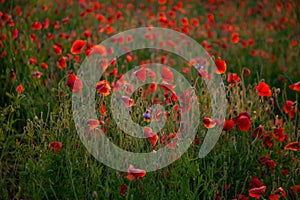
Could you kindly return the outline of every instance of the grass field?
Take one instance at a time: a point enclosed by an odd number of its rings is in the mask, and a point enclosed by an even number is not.
[[[36,0],[0,0],[0,166],[1,175],[0,188],[0,199],[215,199],[243,199],[300,199],[300,124],[299,120],[300,76],[300,1],[278,1],[264,0],[260,1],[190,0],[101,1],[75,0],[56,1]],[[177,55],[161,50],[146,49],[134,51],[118,57],[108,67],[95,88],[97,119],[87,120],[86,134],[103,134],[121,148],[134,152],[147,152],[156,151],[165,146],[171,150],[176,147],[177,132],[179,128],[180,114],[178,110],[178,97],[171,89],[153,84],[147,84],[134,91],[126,91],[129,95],[121,99],[130,109],[131,120],[145,127],[155,118],[151,111],[153,105],[158,102],[166,110],[160,115],[169,118],[160,133],[151,133],[144,139],[133,138],[120,129],[115,121],[110,105],[112,93],[118,89],[117,80],[122,79],[122,75],[136,66],[147,63],[160,63],[170,66],[182,74],[195,89],[200,112],[199,125],[193,143],[181,157],[173,156],[171,165],[153,172],[128,167],[128,172],[122,172],[108,167],[97,160],[89,153],[77,134],[72,108],[72,94],[80,94],[85,82],[80,80],[76,75],[84,59],[104,40],[120,32],[134,28],[151,26],[166,28],[181,32],[196,40],[211,56],[224,83],[227,101],[227,112],[222,134],[211,152],[205,158],[198,158],[198,154],[208,129],[218,125],[220,119],[211,119],[210,98],[203,80],[203,73]],[[181,85],[167,69],[162,75],[167,84]],[[136,71],[135,75],[142,82],[144,72]],[[99,48],[102,53],[110,50]],[[170,41],[165,41],[165,45],[171,45]]]

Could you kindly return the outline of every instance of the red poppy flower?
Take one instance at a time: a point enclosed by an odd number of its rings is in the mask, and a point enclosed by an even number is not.
[[[88,127],[88,131],[94,130],[94,129],[98,127],[100,123],[99,120],[93,119],[88,119],[87,121]]]
[[[286,192],[283,190],[284,189],[280,187],[273,192],[272,193],[271,195],[270,193],[269,200],[279,200],[281,196],[282,197],[285,197],[286,196]]]
[[[248,190],[248,193],[250,197],[253,197],[257,199],[260,199],[261,195],[263,195],[265,193],[266,187],[267,186],[262,186],[258,188],[255,188]]]
[[[259,95],[260,96],[264,96],[268,97],[272,95],[271,90],[269,86],[269,84],[268,86],[265,82],[261,82],[258,84],[259,85],[255,87]]]
[[[99,94],[101,94],[105,96],[108,96],[110,93],[111,88],[108,81],[104,80],[101,81],[96,84],[96,88]]]
[[[157,87],[157,84],[153,82],[154,83],[150,83],[148,87],[152,93],[156,91]]]
[[[115,82],[112,83],[112,90],[115,91],[119,91],[122,87],[122,86],[124,83],[124,75],[121,75],[121,78],[120,78]]]
[[[281,171],[282,175],[287,176],[289,174],[289,170],[284,169],[282,170]]]
[[[23,84],[19,84],[16,88],[16,92],[20,94],[24,92],[25,89],[24,88],[22,85]]]
[[[42,70],[43,69],[45,70],[48,69],[48,65],[45,63],[41,63]]]
[[[53,142],[49,144],[49,146],[53,151],[58,152],[60,151],[62,147],[62,143],[60,142]]]
[[[121,185],[120,188],[120,193],[121,195],[125,195],[127,192],[127,185],[125,183]]]
[[[163,116],[164,113],[160,110],[156,110],[158,111],[155,113],[152,112],[151,115],[151,120],[156,121],[160,121],[162,116]],[[155,104],[159,103],[157,102],[159,101],[155,98],[153,98],[154,105]]]
[[[31,29],[34,30],[40,30],[42,27],[42,23],[38,22],[33,22],[31,25]]]
[[[160,85],[161,89],[167,92],[169,91],[173,91],[173,89],[177,86],[174,84],[169,84],[165,82],[162,82]]]
[[[60,58],[59,59],[56,64],[57,64],[57,67],[61,69],[64,69],[66,66],[66,59],[64,56]]]
[[[260,126],[254,129],[252,133],[252,135],[255,139],[257,137],[258,138],[262,138],[262,137],[266,132],[263,126],[261,124]]]
[[[189,21],[187,17],[183,17],[181,20],[182,25],[184,26],[188,26],[189,25]]]
[[[285,140],[286,136],[284,133],[284,129],[282,128],[274,128],[274,137],[280,141],[281,142]]]
[[[292,40],[291,42],[291,46],[294,46],[292,47],[297,46],[297,41],[296,40]]]
[[[39,79],[42,75],[42,73],[38,71],[35,71],[31,74],[32,78],[36,78]]]
[[[243,131],[247,131],[249,130],[251,126],[251,122],[249,113],[246,111],[247,112],[243,112],[238,115],[240,116],[235,117],[234,120],[236,125],[239,130]]]
[[[294,185],[290,187],[291,194],[295,197],[295,200],[297,196],[298,198],[300,195],[300,185]]]
[[[144,127],[144,134],[146,138],[147,136],[147,138],[152,145],[152,147],[156,147],[155,146],[157,142],[159,137],[158,136],[156,133],[153,133],[151,128],[146,127],[145,129]]]
[[[68,79],[66,85],[71,88],[72,92],[77,92],[75,93],[81,94],[82,84],[81,80],[78,78],[77,77],[75,74],[71,74]]]
[[[103,104],[99,106],[99,110],[101,111],[102,115],[104,115],[106,111],[106,109],[105,104],[104,106]]]
[[[192,96],[189,90],[185,90],[180,94],[179,98],[180,100],[181,110],[183,114],[187,113],[190,109],[192,104]],[[177,96],[174,92],[175,97],[176,98],[172,100],[174,101],[177,101]],[[206,122],[205,120],[204,123]]]
[[[42,25],[43,23],[43,28],[46,29],[48,29],[50,24],[50,20],[47,18],[43,21]]]
[[[232,33],[231,43],[232,42],[234,44],[238,43],[239,41],[239,34],[237,33]]]
[[[213,23],[214,21],[214,15],[212,14],[208,14],[208,19],[210,23]]]
[[[162,72],[161,70],[163,80],[167,82],[171,82],[171,84],[174,80],[173,74],[171,70],[166,67],[163,66],[162,68]]]
[[[62,46],[58,44],[55,44],[52,46],[54,51],[57,55],[61,55],[62,53]]]
[[[289,86],[290,89],[293,90],[298,91],[300,94],[300,81],[296,83],[294,83],[294,84]]]
[[[124,103],[125,107],[129,107],[133,106],[134,102],[134,100],[126,96],[123,96],[121,97]]]
[[[107,26],[106,29],[106,33],[109,35],[113,33],[115,31],[113,27],[109,26]]]
[[[0,37],[1,40],[6,41],[7,37],[5,33],[3,33]]]
[[[203,122],[205,127],[207,128],[211,128],[215,127],[216,123],[216,121],[215,121],[210,118],[203,118]]]
[[[168,1],[166,0],[159,0],[158,3],[160,4],[164,4]]]
[[[125,82],[126,87],[125,92],[129,95],[133,94],[134,90],[134,86],[132,84],[126,83]]]
[[[3,58],[8,54],[4,51],[3,51],[0,56],[2,58]]]
[[[276,162],[266,157],[262,157],[264,158],[260,158],[260,163],[267,166],[268,167],[274,169],[276,165]]]
[[[16,28],[12,31],[12,35],[13,39],[16,39],[18,36],[19,32],[17,28]]]
[[[196,27],[200,26],[199,25],[199,22],[197,18],[193,18],[189,21]]]
[[[96,46],[92,46],[89,50],[88,48],[85,52],[86,55],[89,55],[90,53],[94,53],[104,56],[108,53],[107,52],[106,48],[102,45],[94,45]]]
[[[115,68],[113,70],[109,72],[109,75],[112,76],[116,76],[118,72],[118,70],[119,69]]]
[[[128,169],[127,176],[128,179],[130,180],[134,180],[136,178],[141,178],[145,176],[146,175],[146,171],[141,169],[137,169],[133,167],[135,166],[131,165],[130,165]]]
[[[142,68],[137,70],[138,71],[133,72],[133,73],[137,78],[139,80],[143,82],[147,81],[146,80],[146,69],[144,67],[140,67]]]
[[[227,82],[228,81],[230,83],[229,86],[233,86],[237,83],[240,82],[240,77],[235,73],[230,73],[228,76]]]
[[[79,54],[81,53],[83,49],[86,44],[87,41],[85,40],[75,40],[72,45],[71,50],[70,50],[72,54],[77,55],[75,54]]]
[[[146,68],[147,74],[152,80],[155,80],[156,75],[155,72],[148,68]]]
[[[274,124],[276,127],[283,127],[283,123],[284,124],[282,119],[281,119],[277,116],[276,116]]]
[[[258,178],[259,177],[254,176],[251,178],[251,182],[250,186],[251,190],[253,188],[258,188],[264,185],[263,184]]]
[[[294,142],[287,144],[284,148],[284,150],[288,150],[297,151],[300,149],[300,142]]]
[[[235,124],[234,125],[234,120],[230,119],[229,120],[225,120],[225,122],[223,128],[224,131],[228,131],[232,130]]]
[[[168,103],[177,102],[178,101],[178,97],[174,91],[166,91],[164,94],[165,98],[165,102]]]
[[[128,55],[126,55],[126,60],[127,62],[131,62],[132,60],[132,56]]]
[[[272,147],[273,145],[272,141],[273,135],[272,133],[267,133],[269,134],[265,134],[263,137],[264,141],[262,143],[263,148],[266,144],[268,147]]]
[[[215,60],[216,68],[216,73],[218,74],[222,74],[226,72],[226,62],[219,57],[218,57],[216,61]]]
[[[38,61],[34,58],[30,58],[29,61],[30,64],[36,64],[37,62]]]
[[[52,40],[54,38],[54,34],[49,32],[45,34],[47,35],[46,36],[48,40]]]
[[[182,70],[183,73],[188,74],[190,71],[190,69],[186,67],[185,66]]]
[[[82,35],[82,37],[91,38],[92,37],[92,33],[91,30],[85,30]]]
[[[105,17],[101,14],[97,14],[96,18],[101,22],[103,23],[105,21]]]
[[[294,117],[296,113],[296,109],[295,105],[296,103],[292,101],[288,100],[287,100],[283,108],[284,112],[289,115],[290,118],[294,118]]]

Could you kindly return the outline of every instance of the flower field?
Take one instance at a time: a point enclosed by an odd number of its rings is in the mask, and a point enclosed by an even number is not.
[[[298,1],[206,0],[147,0],[109,1],[75,0],[36,0],[0,0],[0,170],[1,174],[0,189],[0,199],[199,199],[228,200],[267,199],[271,200],[290,199],[300,199],[300,100],[300,5]],[[103,74],[92,87],[79,72],[81,67],[93,53],[104,56],[118,52],[118,48],[108,48],[100,44],[119,33],[140,27],[169,29],[185,34],[200,44],[211,60],[188,61],[172,52],[164,51],[165,47],[179,51],[196,51],[181,47],[169,37],[159,42],[161,49],[141,48],[96,64]],[[80,98],[88,95],[85,89],[88,85],[94,90],[91,98],[95,99],[95,118],[83,119],[83,135],[88,141],[105,137],[119,147],[129,152],[158,153],[162,148],[171,153],[167,160],[172,164],[149,171],[132,163],[122,171],[108,166],[93,156],[80,135],[74,112],[74,96]],[[226,116],[214,118],[212,105],[213,100],[206,81],[216,76],[220,77],[226,97],[226,103],[218,106],[226,108]],[[183,121],[185,114],[198,111],[201,117],[189,119],[197,123],[196,132],[186,152],[177,151],[186,126],[191,121]],[[205,157],[199,158],[199,152],[204,143],[208,131],[219,127],[222,131],[217,142]],[[130,44],[139,42],[138,35],[119,38],[113,42],[120,49],[129,49]],[[154,63],[161,63],[161,71],[141,66]],[[132,137],[138,130],[133,124],[138,125],[144,138]],[[140,36],[150,41],[157,39],[154,35],[147,34]],[[160,130],[148,126],[164,121]],[[184,83],[189,84],[191,90],[178,91],[183,88]],[[141,84],[136,88],[130,81]],[[123,92],[121,97],[113,96],[119,92]],[[128,72],[132,78],[126,79]],[[120,158],[115,157],[116,164]]]

